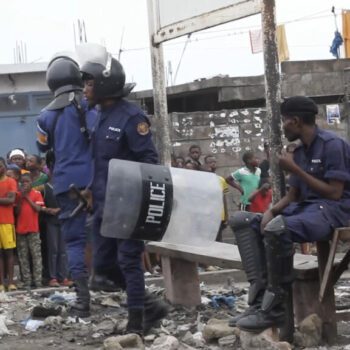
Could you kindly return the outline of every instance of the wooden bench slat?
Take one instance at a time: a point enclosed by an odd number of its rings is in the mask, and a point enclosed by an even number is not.
[[[242,269],[241,257],[237,246],[225,243],[217,242],[211,242],[210,244],[201,246],[193,246],[161,242],[149,242],[147,245],[147,250],[152,253],[156,253],[173,258],[181,259],[193,262],[196,262],[209,265],[213,265],[227,268]],[[298,274],[302,275],[310,270],[317,271],[318,267],[317,257],[312,255],[294,254],[294,268]],[[344,255],[338,253],[334,262],[338,263]]]
[[[147,250],[152,253],[156,253],[173,258],[181,259],[193,262],[218,266],[226,268],[242,269],[242,265],[240,255],[237,246],[226,244],[227,243],[213,242],[207,246],[192,246],[168,243],[160,242],[152,242],[147,244]]]

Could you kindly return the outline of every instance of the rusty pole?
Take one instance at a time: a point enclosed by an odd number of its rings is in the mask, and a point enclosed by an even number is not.
[[[168,115],[167,102],[164,59],[162,44],[154,45],[153,36],[156,33],[160,26],[156,10],[156,1],[152,0],[148,0],[148,18],[150,36],[151,58],[152,70],[153,90],[154,112],[154,116],[156,120],[157,132],[157,138],[159,141],[157,145],[159,149],[161,165],[162,164],[170,165],[171,161],[171,150],[170,125]]]
[[[275,7],[275,0],[262,0],[261,9],[263,40],[264,72],[265,76],[265,92],[268,132],[269,143],[270,147],[270,168],[272,179],[273,197],[275,203],[285,194],[285,183],[283,174],[278,164],[278,155],[281,151],[282,147],[282,138],[281,119],[279,111],[279,104],[281,100],[281,88],[277,45],[276,30]]]

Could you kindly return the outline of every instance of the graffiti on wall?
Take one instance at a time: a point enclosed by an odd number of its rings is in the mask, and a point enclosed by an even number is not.
[[[171,114],[172,122],[172,129],[173,147],[179,147],[184,143],[196,143],[205,144],[208,151],[214,154],[231,154],[258,148],[263,150],[264,134],[264,120],[266,112],[260,108],[250,108],[252,109],[229,110],[214,112],[175,113]]]

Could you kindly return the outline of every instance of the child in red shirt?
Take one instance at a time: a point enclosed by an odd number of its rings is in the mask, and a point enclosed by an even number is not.
[[[15,232],[14,227],[14,219],[13,206],[16,198],[17,184],[12,178],[6,176],[6,164],[4,159],[0,157],[0,292],[5,291],[4,282],[4,276],[8,276],[8,290],[13,290],[17,289],[13,282],[14,264],[14,256],[13,251],[16,246]],[[6,267],[6,274],[5,271],[5,265]]]
[[[19,261],[21,268],[24,288],[29,289],[31,286],[32,278],[30,268],[30,256],[32,260],[34,285],[38,288],[42,286],[42,267],[41,244],[39,229],[39,212],[44,203],[41,193],[32,189],[32,182],[29,172],[21,175],[21,192],[18,207],[18,213],[16,225],[17,241],[17,249]]]
[[[266,179],[267,180],[263,181],[259,189],[253,192],[249,198],[250,203],[249,210],[250,212],[259,213],[263,213],[268,210],[271,204],[272,200],[272,191],[271,186],[268,180]]]

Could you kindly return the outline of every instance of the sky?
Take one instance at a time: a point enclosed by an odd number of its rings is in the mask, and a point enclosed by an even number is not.
[[[0,64],[14,63],[14,47],[21,42],[27,46],[27,62],[47,62],[57,51],[74,50],[75,44],[73,26],[77,27],[78,20],[84,20],[88,42],[100,43],[106,46],[109,51],[118,56],[125,69],[128,81],[137,83],[136,90],[152,89],[152,81],[149,44],[147,0],[101,0],[97,1],[75,0],[11,0],[2,5],[0,16],[0,30],[1,36]],[[246,76],[263,74],[263,53],[251,54],[249,30],[259,29],[261,25],[261,15],[255,15],[193,34],[189,40],[185,37],[178,38],[164,44],[164,58],[167,69],[172,66],[172,80],[168,73],[168,84],[179,84],[217,75]],[[287,38],[291,60],[333,59],[329,49],[334,36],[335,20],[331,10],[332,6],[336,8],[338,26],[341,32],[341,9],[350,9],[350,0],[276,0],[276,16],[278,24],[285,24]]]

